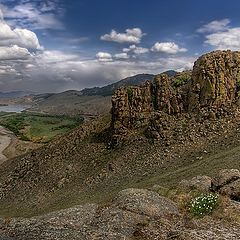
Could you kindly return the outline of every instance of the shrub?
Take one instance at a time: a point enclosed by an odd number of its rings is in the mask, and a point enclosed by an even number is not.
[[[127,90],[128,98],[130,103],[132,103],[133,95],[133,89],[130,87],[128,87]]]
[[[173,84],[175,87],[179,87],[185,84],[190,81],[191,77],[191,72],[187,71],[181,73],[179,73],[174,77],[174,81]]]
[[[211,194],[208,194],[202,195],[191,200],[190,205],[190,211],[193,215],[201,217],[202,216],[209,214],[211,214],[218,204],[218,196],[210,193]]]

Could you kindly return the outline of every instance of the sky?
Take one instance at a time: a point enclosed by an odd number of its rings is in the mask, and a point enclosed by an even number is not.
[[[220,49],[240,50],[240,0],[234,0],[130,0],[0,0],[0,91],[10,91],[21,90],[39,92],[59,92],[72,89],[80,90],[87,87],[102,86],[118,81],[126,77],[142,73],[148,73],[157,74],[167,70],[181,71],[191,69],[196,59],[204,53]]]

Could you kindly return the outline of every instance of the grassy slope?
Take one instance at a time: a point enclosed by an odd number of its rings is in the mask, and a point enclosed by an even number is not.
[[[205,137],[200,138],[198,142],[194,143],[190,143],[186,142],[181,145],[173,145],[169,147],[162,147],[160,142],[155,144],[150,144],[146,139],[140,138],[134,140],[125,145],[114,150],[107,150],[105,144],[101,141],[105,136],[106,129],[109,125],[109,120],[105,120],[91,125],[92,132],[98,132],[99,134],[92,133],[88,138],[83,138],[84,132],[81,127],[58,139],[43,148],[23,156],[4,163],[0,169],[0,183],[7,183],[8,188],[5,197],[0,202],[0,214],[4,216],[27,216],[38,214],[72,206],[78,204],[89,202],[106,202],[119,190],[130,187],[147,187],[156,184],[172,188],[181,180],[200,174],[212,175],[222,168],[239,168],[240,151],[240,146],[239,142],[240,136],[237,126],[217,137],[207,141]]]

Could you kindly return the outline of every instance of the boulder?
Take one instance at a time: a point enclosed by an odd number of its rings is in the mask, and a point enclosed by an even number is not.
[[[227,196],[233,200],[240,201],[240,179],[237,180],[226,185],[219,190],[220,194],[226,195]]]
[[[234,181],[238,179],[240,179],[240,171],[237,169],[222,169],[224,170],[220,170],[217,176],[213,178],[212,183],[212,188],[213,190],[217,190],[226,185],[233,182]]]
[[[117,197],[114,200],[114,205],[119,208],[122,209],[140,214],[146,215],[152,217],[160,217],[165,215],[178,214],[178,209],[176,204],[172,201],[166,198],[159,195],[158,193],[144,189],[136,189],[130,188],[132,189],[127,189],[122,191],[118,193]]]
[[[182,180],[179,185],[182,189],[190,191],[193,190],[197,190],[203,192],[208,192],[211,188],[212,179],[210,177],[206,176],[197,176],[195,177],[194,177],[190,180]]]

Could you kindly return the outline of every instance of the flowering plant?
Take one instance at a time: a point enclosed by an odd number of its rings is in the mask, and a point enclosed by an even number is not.
[[[209,194],[202,195],[191,200],[190,205],[190,212],[196,216],[202,216],[207,214],[211,214],[218,204],[218,195],[216,195],[211,193]]]

